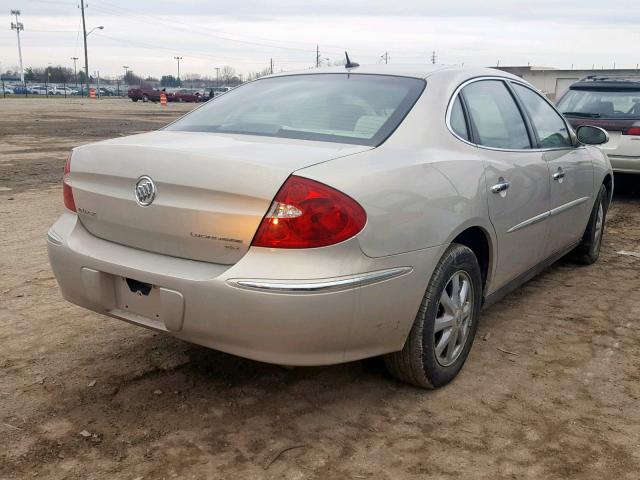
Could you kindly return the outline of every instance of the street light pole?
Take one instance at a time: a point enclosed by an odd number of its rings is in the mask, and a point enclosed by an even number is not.
[[[181,61],[183,57],[179,56],[174,56],[174,59],[177,60],[177,81],[179,87],[180,85],[180,61]]]
[[[219,67],[215,67],[216,71],[216,87],[220,88],[219,87],[219,73],[220,69]]]
[[[82,17],[83,36],[84,42],[84,48],[85,70],[85,80],[87,96],[88,96],[88,91],[89,73],[88,62],[87,39],[86,24],[85,19],[84,4],[84,0],[80,0],[81,13]]]
[[[85,7],[84,0],[80,0],[80,6],[81,10],[83,31],[84,45],[85,69],[87,97],[89,95],[88,90],[90,77],[89,76],[88,56],[87,41],[87,37],[96,29],[104,29],[103,26],[96,27],[87,33],[86,27],[85,14]]]
[[[77,67],[77,60],[80,58],[76,57],[71,57],[74,63],[74,72],[76,88],[78,87]]]
[[[18,44],[21,79],[23,86],[25,81],[24,79],[24,75],[22,55],[21,48],[20,31],[24,29],[23,23],[19,22],[18,17],[21,13],[20,10],[11,10],[11,15],[15,15],[16,22],[11,24],[11,29],[16,31]]]

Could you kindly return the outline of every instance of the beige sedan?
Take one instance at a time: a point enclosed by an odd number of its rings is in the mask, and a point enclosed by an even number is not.
[[[383,354],[390,371],[403,380],[427,388],[443,386],[459,373],[472,346],[482,307],[495,301],[568,252],[585,264],[597,260],[613,185],[611,168],[605,153],[588,145],[606,142],[607,134],[587,125],[574,133],[560,114],[537,91],[517,77],[492,69],[378,66],[314,70],[261,78],[213,99],[160,131],[105,141],[75,148],[67,163],[64,181],[65,212],[47,233],[50,260],[64,298],[87,309],[243,357],[285,365],[334,364]]]

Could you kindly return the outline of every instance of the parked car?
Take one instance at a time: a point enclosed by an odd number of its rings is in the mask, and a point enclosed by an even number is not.
[[[104,87],[100,87],[99,90],[100,97],[101,96],[107,96],[105,97],[112,96],[116,96],[116,92],[108,88]]]
[[[640,174],[640,75],[638,76],[591,76],[571,85],[569,89],[558,102],[558,108],[574,127],[586,124],[595,125],[607,130],[610,136],[610,141],[602,147],[609,156],[614,172]]]
[[[205,98],[199,91],[183,90],[179,90],[173,93],[173,101],[178,102],[200,102],[205,100]]]
[[[604,152],[588,145],[607,142],[605,130],[583,125],[574,133],[560,113],[535,89],[514,75],[492,69],[425,67],[406,68],[383,66],[310,70],[267,77],[246,84],[197,109],[159,131],[75,147],[66,164],[63,186],[65,211],[48,232],[48,256],[65,299],[88,309],[239,356],[284,365],[335,364],[383,354],[390,372],[402,380],[427,388],[443,386],[458,374],[472,346],[482,307],[490,305],[567,253],[586,264],[597,261],[613,187],[612,169]]]
[[[166,95],[168,101],[174,101],[174,95],[173,93],[155,89],[143,87],[141,88],[133,88],[128,90],[128,96],[132,101],[136,102],[140,100],[144,102],[151,101],[158,102],[162,93]]]

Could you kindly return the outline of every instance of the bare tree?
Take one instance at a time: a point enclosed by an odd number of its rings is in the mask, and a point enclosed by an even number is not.
[[[220,78],[223,84],[227,84],[231,83],[231,80],[236,76],[236,72],[234,68],[228,65],[223,67],[220,70]]]

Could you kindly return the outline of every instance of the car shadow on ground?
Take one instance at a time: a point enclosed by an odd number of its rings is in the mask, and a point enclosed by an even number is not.
[[[640,173],[638,174],[615,174],[614,181],[614,202],[617,200],[636,200],[640,199]]]

